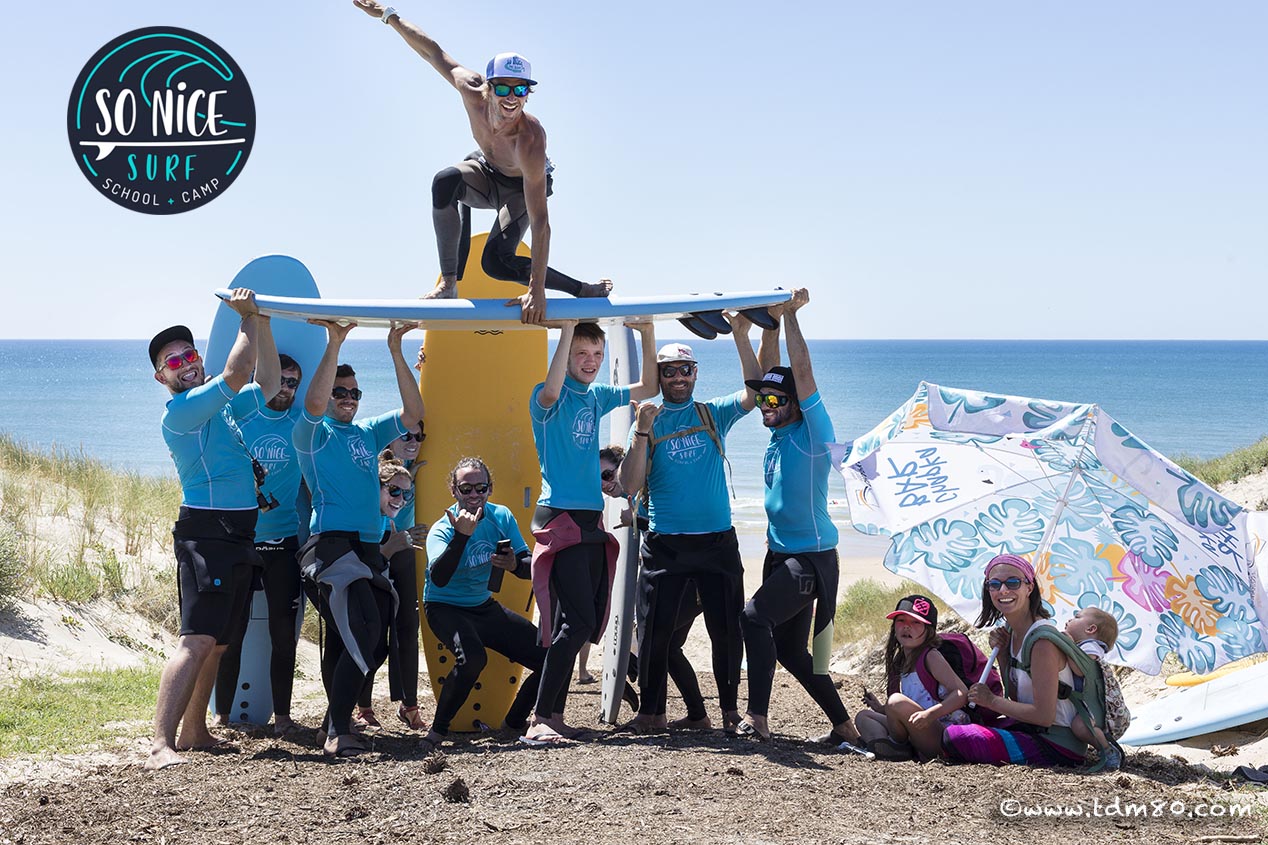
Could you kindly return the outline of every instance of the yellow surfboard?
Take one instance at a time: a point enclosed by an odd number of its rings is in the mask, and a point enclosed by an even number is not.
[[[1190,672],[1182,672],[1167,677],[1165,683],[1170,686],[1185,687],[1196,686],[1233,673],[1257,664],[1268,659],[1268,654],[1256,654],[1230,663],[1212,672],[1205,674],[1198,674]]]
[[[426,360],[420,379],[420,391],[426,407],[425,427],[428,435],[419,456],[428,463],[417,475],[416,520],[432,524],[453,501],[447,482],[449,472],[461,457],[473,454],[482,458],[493,473],[494,487],[490,500],[513,511],[525,540],[533,547],[530,522],[540,490],[540,475],[531,429],[528,403],[533,386],[545,379],[547,364],[547,331],[428,330],[424,342]],[[450,727],[455,732],[479,731],[479,723],[500,726],[519,687],[523,668],[490,650],[485,671]],[[490,278],[479,266],[487,234],[474,235],[464,275],[457,288],[463,298],[510,298],[526,293],[527,287]],[[441,645],[421,615],[421,644],[434,694],[439,697],[443,680],[453,667],[453,654]],[[506,574],[495,599],[530,620],[533,614],[531,583]],[[427,556],[419,552],[417,559],[420,607]],[[519,319],[518,306],[506,308],[509,317]],[[520,243],[518,255],[529,256],[528,248]]]

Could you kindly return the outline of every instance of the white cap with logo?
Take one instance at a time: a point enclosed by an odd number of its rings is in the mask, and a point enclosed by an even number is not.
[[[686,344],[678,343],[670,343],[662,347],[657,354],[657,363],[661,363],[683,361],[696,362],[692,348]]]
[[[485,76],[486,79],[503,78],[523,79],[528,85],[537,85],[536,81],[531,78],[531,66],[528,60],[514,52],[497,53],[488,63]]]

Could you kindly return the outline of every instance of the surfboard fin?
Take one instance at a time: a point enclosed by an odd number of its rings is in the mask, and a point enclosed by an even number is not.
[[[692,317],[696,318],[711,328],[717,334],[730,334],[732,330],[729,323],[720,310],[693,313]]]
[[[778,321],[770,315],[769,311],[764,307],[744,309],[739,312],[759,328],[766,330],[773,330],[779,327]]]
[[[718,333],[706,323],[699,319],[695,314],[685,317],[679,318],[679,322],[693,334],[707,340],[711,340],[717,337]]]

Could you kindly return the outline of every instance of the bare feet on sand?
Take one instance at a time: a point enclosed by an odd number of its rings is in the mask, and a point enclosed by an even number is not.
[[[613,289],[613,282],[609,279],[601,279],[596,283],[582,283],[581,289],[577,296],[581,298],[608,297]]]
[[[446,281],[442,280],[430,291],[422,295],[420,299],[428,300],[433,299],[451,299],[456,298],[457,294],[456,289],[456,281]]]
[[[204,750],[221,746],[228,744],[230,741],[211,734],[205,727],[197,728],[188,731],[182,730],[177,740],[175,747],[177,751]]]
[[[188,761],[177,753],[175,749],[164,746],[160,746],[153,749],[143,765],[144,769],[151,771],[155,771],[176,765],[187,763]]]

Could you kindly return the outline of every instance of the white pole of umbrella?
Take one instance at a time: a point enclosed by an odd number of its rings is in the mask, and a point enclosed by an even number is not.
[[[1093,405],[1089,409],[1085,420],[1078,435],[1081,442],[1080,452],[1075,460],[1065,489],[1056,503],[1044,535],[1036,549],[1035,556],[1036,560],[1046,550],[1050,544],[1075,482],[1082,473],[1082,461],[1090,445],[1089,430],[1095,417],[1097,406]],[[1001,650],[997,647],[992,649],[978,683],[985,684],[998,657]],[[970,708],[975,708],[975,703],[970,703]]]

